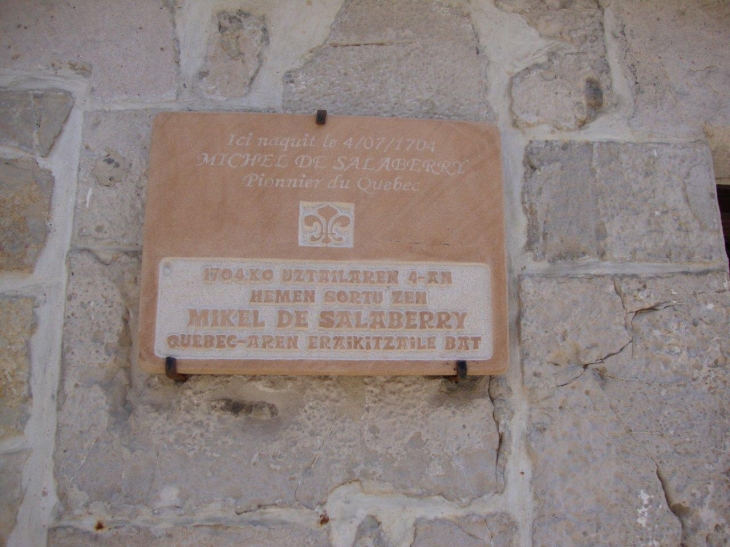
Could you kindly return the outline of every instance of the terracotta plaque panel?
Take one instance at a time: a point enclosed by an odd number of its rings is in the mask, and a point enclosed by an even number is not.
[[[460,122],[329,116],[325,125],[316,125],[314,116],[265,114],[167,113],[157,116],[153,131],[144,241],[140,311],[140,366],[149,372],[164,372],[164,358],[177,357],[179,372],[234,374],[454,374],[456,360],[467,360],[469,375],[496,374],[507,370],[508,340],[502,182],[499,135],[493,126]]]

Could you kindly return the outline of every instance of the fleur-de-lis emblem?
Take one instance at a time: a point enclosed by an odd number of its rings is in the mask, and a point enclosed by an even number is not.
[[[299,246],[353,247],[354,223],[354,204],[346,203],[300,202]]]

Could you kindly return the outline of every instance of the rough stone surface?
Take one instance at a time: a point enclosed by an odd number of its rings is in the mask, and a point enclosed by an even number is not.
[[[202,507],[217,506],[232,514],[252,510],[259,506],[302,504],[311,508],[325,501],[331,489],[355,479],[377,481],[409,495],[437,495],[464,502],[502,488],[496,467],[498,436],[485,378],[455,384],[443,379],[416,378],[194,377],[181,387],[162,377],[146,375],[129,367],[131,341],[129,324],[136,319],[138,258],[122,255],[105,266],[90,253],[72,254],[64,344],[64,368],[57,444],[56,471],[63,514],[79,516],[103,510],[118,516],[134,516],[144,508],[184,515]]]
[[[0,297],[0,441],[13,436],[21,434],[28,416],[31,397],[29,385],[30,375],[30,364],[29,341],[35,329],[34,302],[33,298],[17,297]]]
[[[633,127],[660,135],[675,136],[701,136],[704,124],[730,125],[730,97],[727,92],[730,82],[730,59],[724,46],[730,41],[730,3],[719,1],[697,3],[686,0],[657,0],[641,2],[619,0],[611,4],[620,22],[620,34],[616,37],[624,44],[623,62],[633,94],[635,112],[631,123]]]
[[[730,184],[730,126],[705,126],[705,134],[710,146],[712,157],[715,177],[718,184]]]
[[[487,61],[481,53],[477,37],[467,14],[460,9],[434,1],[415,3],[405,0],[382,2],[375,0],[355,0],[346,4],[338,16],[326,44],[314,52],[312,59],[301,68],[285,75],[284,108],[289,111],[310,113],[323,108],[336,114],[484,120],[494,118],[494,114],[486,99],[487,86],[486,73]]]
[[[393,547],[392,543],[384,532],[379,522],[369,514],[359,525],[356,534],[355,541],[352,547]]]
[[[256,16],[250,13],[239,10],[235,12],[219,12],[216,18],[216,28],[209,38],[206,62],[200,75],[206,95],[217,98],[238,98],[246,95],[263,61],[263,53],[269,42],[265,18]]]
[[[141,99],[147,101],[175,99],[177,83],[177,56],[172,14],[169,5],[161,0],[139,0],[123,3],[112,0],[81,0],[73,2],[32,0],[25,2],[3,2],[0,6],[0,67],[17,70],[41,70],[62,73],[73,72],[90,78],[93,94],[100,99]]]
[[[442,547],[446,545],[456,547],[517,547],[518,543],[517,534],[517,526],[510,516],[504,513],[498,513],[485,516],[471,515],[452,521],[444,519],[430,520],[420,519],[416,524],[416,531],[415,540],[412,547]]]
[[[40,168],[35,160],[18,159],[14,160],[0,158],[0,270],[31,273],[34,269],[38,257],[46,241],[54,179],[51,172]]]
[[[10,454],[0,455],[0,546],[4,547],[16,523],[17,512],[23,500],[22,477],[23,468],[29,455],[29,451],[22,451]]]
[[[155,112],[147,111],[129,111],[125,112],[92,112],[87,114],[84,121],[83,146],[81,155],[75,214],[74,245],[78,247],[88,247],[105,246],[119,248],[140,247],[142,242],[148,159],[152,122]]]
[[[50,531],[48,547],[84,547],[89,546],[112,547],[145,547],[151,545],[162,547],[281,547],[287,545],[306,547],[329,547],[325,529],[316,529],[316,522],[312,528],[294,524],[274,524],[242,525],[234,527],[214,526],[179,527],[160,529],[148,529],[131,526],[107,530],[103,523],[99,522],[100,532],[87,532],[70,528],[57,528]]]
[[[619,352],[632,340],[624,324],[625,314],[621,299],[610,277],[550,278],[528,276],[521,279],[520,296],[522,302],[521,333],[523,367],[525,384],[535,394],[549,394],[557,387],[567,384],[583,373],[585,366],[603,361],[606,356]]]
[[[57,137],[60,133],[71,109],[74,101],[70,93],[58,90],[16,91],[0,89],[0,144],[17,147],[25,151],[37,153],[44,157],[48,155]]]
[[[513,77],[511,88],[512,112],[515,124],[521,128],[547,124],[562,130],[574,130],[591,122],[613,99],[610,70],[606,57],[603,22],[603,10],[596,0],[563,1],[521,0],[497,0],[497,6],[505,11],[519,14],[545,38],[555,41],[561,45],[555,52],[549,54],[545,62],[532,65]]]
[[[558,387],[547,389],[547,382],[527,385],[533,402],[528,430],[528,442],[533,464],[533,494],[537,511],[533,531],[534,545],[634,545],[643,544],[676,545],[723,545],[728,536],[727,516],[730,512],[730,483],[726,471],[730,463],[726,444],[730,423],[727,399],[729,350],[727,339],[730,299],[727,276],[720,274],[676,275],[660,277],[610,276],[591,278],[523,279],[521,336],[527,379],[531,371],[540,370]],[[621,339],[597,349],[604,355],[568,382],[558,381],[563,371],[551,365],[549,356],[562,353],[565,332],[582,332],[588,317],[594,317],[590,330],[620,331],[619,325],[625,325],[631,342],[618,349]],[[561,309],[573,293],[585,293],[587,283],[594,283],[594,316],[588,316],[587,303],[577,303],[583,310],[572,314],[544,312],[543,308]],[[545,331],[544,320],[561,320],[562,326],[551,333]]]
[[[525,183],[523,193],[523,207],[528,219],[527,247],[536,259],[552,262],[588,258],[617,261],[676,262],[709,262],[723,260],[723,247],[710,152],[704,144],[644,144],[605,142],[546,142],[531,142],[525,153]]]

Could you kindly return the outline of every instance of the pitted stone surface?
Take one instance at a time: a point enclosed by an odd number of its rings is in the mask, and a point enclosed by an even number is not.
[[[537,545],[570,544],[591,545],[680,544],[691,546],[720,545],[728,536],[727,516],[730,512],[730,484],[726,472],[730,462],[725,446],[730,426],[727,392],[729,387],[727,327],[730,322],[730,297],[726,275],[720,274],[678,274],[659,277],[599,276],[594,278],[524,279],[522,293],[524,312],[521,334],[527,380],[531,370],[550,370],[549,354],[562,345],[562,332],[581,331],[590,316],[586,304],[579,303],[575,315],[560,313],[569,294],[585,292],[585,283],[594,283],[595,332],[618,330],[618,325],[626,325],[631,342],[617,351],[605,345],[600,352],[610,352],[566,383],[550,390],[545,385],[527,381],[532,402],[528,439],[533,465],[533,493],[538,510],[532,534]],[[561,329],[546,332],[545,321],[561,321]],[[613,301],[620,297],[620,309]]]
[[[451,547],[514,547],[518,546],[517,526],[510,516],[504,513],[498,513],[484,516],[474,515],[459,518],[454,521],[443,519],[430,520],[420,519],[416,524],[415,540],[412,547],[442,547],[447,545]]]
[[[516,125],[521,128],[547,124],[562,130],[575,130],[594,120],[601,110],[613,101],[613,96],[609,66],[606,57],[603,22],[603,10],[596,0],[565,1],[517,0],[497,0],[497,6],[505,11],[519,14],[545,38],[561,43],[562,47],[550,54],[545,62],[530,66],[513,77],[511,87],[512,113]]]
[[[211,505],[234,515],[266,505],[320,505],[336,486],[355,479],[383,482],[408,495],[439,495],[462,503],[501,489],[496,468],[496,452],[499,441],[485,378],[454,384],[446,380],[417,377],[389,378],[225,377],[197,376],[180,387],[161,376],[149,376],[129,367],[130,337],[129,322],[136,319],[138,260],[123,254],[106,266],[89,253],[78,253],[71,256],[64,344],[64,367],[57,443],[56,470],[62,514],[68,517],[108,514],[130,517],[149,510],[182,515]]]
[[[0,368],[0,441],[23,433],[23,428],[28,417],[31,398],[29,383],[30,379],[30,362],[29,341],[36,327],[33,309],[35,300],[25,297],[0,297]]]
[[[468,15],[459,8],[448,6],[437,1],[415,3],[405,0],[382,2],[374,0],[355,0],[346,4],[338,16],[326,44],[314,52],[311,60],[299,69],[285,74],[284,107],[286,111],[310,113],[323,108],[335,114],[479,120],[493,120],[494,114],[487,100],[486,59],[481,55],[478,41]]]
[[[25,463],[29,455],[27,450],[10,454],[0,455],[0,545],[5,546],[7,541],[15,526],[18,510],[24,498],[22,483],[22,474]]]
[[[200,75],[205,95],[216,98],[238,98],[246,95],[263,61],[263,53],[269,42],[265,18],[239,10],[235,12],[219,12],[216,18],[216,28],[209,38],[206,62]]]
[[[379,522],[369,514],[359,525],[356,534],[355,541],[352,547],[394,547],[383,530]]]
[[[727,277],[719,273],[704,275],[675,275],[656,278],[622,277],[616,282],[626,308],[633,316],[631,322],[634,341],[631,350],[612,357],[596,368],[601,377],[603,389],[618,417],[630,433],[632,439],[649,453],[657,464],[671,509],[683,522],[683,544],[689,547],[724,545],[730,535],[730,453],[727,449],[727,440],[730,433],[730,405],[727,394],[730,390],[730,342],[728,335],[730,320],[730,296]]]
[[[17,147],[25,151],[37,153],[44,157],[48,155],[57,137],[60,133],[73,105],[73,97],[67,91],[53,90],[22,91],[0,90],[0,144]]]
[[[532,490],[535,510],[532,540],[535,547],[550,547],[556,545],[603,545],[613,547],[632,545],[680,545],[681,525],[668,508],[655,465],[650,456],[630,436],[601,389],[599,375],[590,369],[571,383],[554,390],[553,396],[531,409],[528,427],[528,449],[532,462]]]
[[[141,247],[147,179],[147,171],[152,121],[156,112],[146,111],[129,111],[125,112],[89,112],[85,117],[75,212],[74,245],[78,247]]]
[[[19,71],[48,70],[63,74],[71,72],[89,77],[93,95],[102,100],[125,99],[150,101],[171,100],[176,96],[178,62],[172,15],[169,4],[161,0],[148,1],[144,0],[122,3],[111,0],[80,0],[76,2],[31,0],[24,2],[3,2],[0,6],[0,67]]]
[[[643,144],[608,142],[568,142],[546,141],[529,143],[525,155],[525,181],[523,193],[523,206],[528,219],[527,247],[537,260],[552,262],[588,258],[626,262],[709,262],[723,260],[723,248],[710,152],[704,144]]]
[[[680,0],[657,0],[642,2],[622,0],[611,3],[621,25],[619,38],[623,45],[623,65],[632,89],[635,109],[631,124],[634,128],[665,136],[677,137],[685,136],[700,137],[705,124],[730,125],[730,98],[726,91],[730,85],[730,57],[723,45],[730,41],[730,4],[721,1],[697,3]]]
[[[294,524],[277,523],[273,524],[239,525],[235,527],[212,526],[179,527],[160,529],[148,529],[130,526],[106,530],[103,522],[98,522],[102,527],[100,532],[87,532],[70,528],[57,528],[50,531],[48,547],[85,547],[89,546],[110,547],[147,547],[151,545],[162,547],[280,547],[288,545],[306,547],[329,547],[325,529],[316,529]]]
[[[587,365],[603,361],[607,356],[619,352],[632,340],[625,326],[625,312],[611,277],[565,277],[551,278],[532,276],[521,279],[520,298],[522,304],[521,333],[524,379],[525,385],[531,388],[533,394],[542,395],[551,393],[554,388],[569,383],[582,373]]]
[[[35,160],[17,159],[0,159],[0,270],[27,273],[32,273],[39,255],[43,248],[47,237],[54,178],[51,172],[40,168]]]

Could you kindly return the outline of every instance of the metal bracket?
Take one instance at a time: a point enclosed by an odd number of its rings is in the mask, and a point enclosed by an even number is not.
[[[175,381],[178,385],[184,383],[189,377],[189,375],[179,373],[177,370],[177,362],[176,358],[172,357],[167,357],[165,361],[165,373],[167,377]]]
[[[456,362],[456,368],[457,376],[458,380],[465,380],[468,372],[467,361],[461,360]]]
[[[319,125],[325,125],[326,122],[327,112],[326,110],[317,110],[316,117],[316,124]]]

